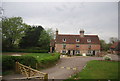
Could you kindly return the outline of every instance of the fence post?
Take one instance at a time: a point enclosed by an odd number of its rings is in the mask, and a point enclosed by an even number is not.
[[[44,79],[44,81],[48,81],[48,74],[45,74]]]
[[[16,67],[16,73],[20,73],[19,72],[18,62],[17,61],[15,65],[16,65],[15,69]]]
[[[38,69],[38,64],[36,62],[36,69]]]
[[[30,72],[30,67],[29,65],[28,76],[28,77],[32,76],[30,74],[31,70]]]

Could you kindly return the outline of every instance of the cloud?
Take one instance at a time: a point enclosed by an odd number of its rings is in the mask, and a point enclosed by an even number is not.
[[[79,30],[82,28],[85,29],[87,35],[88,34],[98,34],[100,38],[101,38],[107,41],[109,40],[109,37],[117,37],[118,31],[118,19],[117,21],[118,15],[118,9],[117,2],[100,2],[102,3],[96,2],[58,2],[14,2],[8,3],[10,2],[6,2],[2,4],[5,10],[5,16],[9,17],[14,16],[21,16],[24,20],[27,23],[33,25],[33,24],[40,25],[47,28],[47,27],[51,27],[54,29],[58,28],[60,32],[60,33],[64,33],[79,34]]]

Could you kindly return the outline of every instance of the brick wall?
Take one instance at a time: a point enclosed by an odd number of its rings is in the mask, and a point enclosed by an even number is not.
[[[63,44],[55,44],[55,48],[56,52],[61,52],[62,50],[80,50],[82,54],[83,53],[87,53],[89,49],[89,44],[79,44],[78,43],[79,47],[76,47],[76,44],[66,44],[66,48],[64,49],[63,48]],[[100,45],[98,44],[90,44],[91,46],[91,50],[100,51]]]

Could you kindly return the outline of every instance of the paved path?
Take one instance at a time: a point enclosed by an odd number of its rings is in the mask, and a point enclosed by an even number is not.
[[[87,57],[81,56],[75,56],[71,57],[62,57],[55,66],[52,67],[47,69],[41,70],[41,72],[44,72],[49,74],[49,79],[66,79],[70,77],[71,75],[75,74],[83,69],[84,66],[85,68],[85,64],[86,65],[88,61],[95,60],[101,60],[104,58],[100,57],[91,57],[85,56]],[[19,74],[17,75],[10,75],[3,77],[9,79],[10,78],[14,78],[23,77]],[[115,58],[112,59],[115,60],[117,59],[118,60],[117,58],[119,57],[115,55],[108,55]]]

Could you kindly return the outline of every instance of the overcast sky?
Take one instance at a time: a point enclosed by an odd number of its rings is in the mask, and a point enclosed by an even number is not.
[[[116,2],[3,2],[2,5],[4,9],[4,15],[8,17],[19,16],[23,18],[25,23],[29,24],[30,25],[40,25],[44,27],[45,28],[53,28],[54,30],[57,28],[61,34],[79,34],[79,30],[82,29],[86,30],[85,31],[85,34],[97,34],[100,38],[106,40],[108,43],[109,38],[112,37],[117,37],[118,35],[118,3]]]

